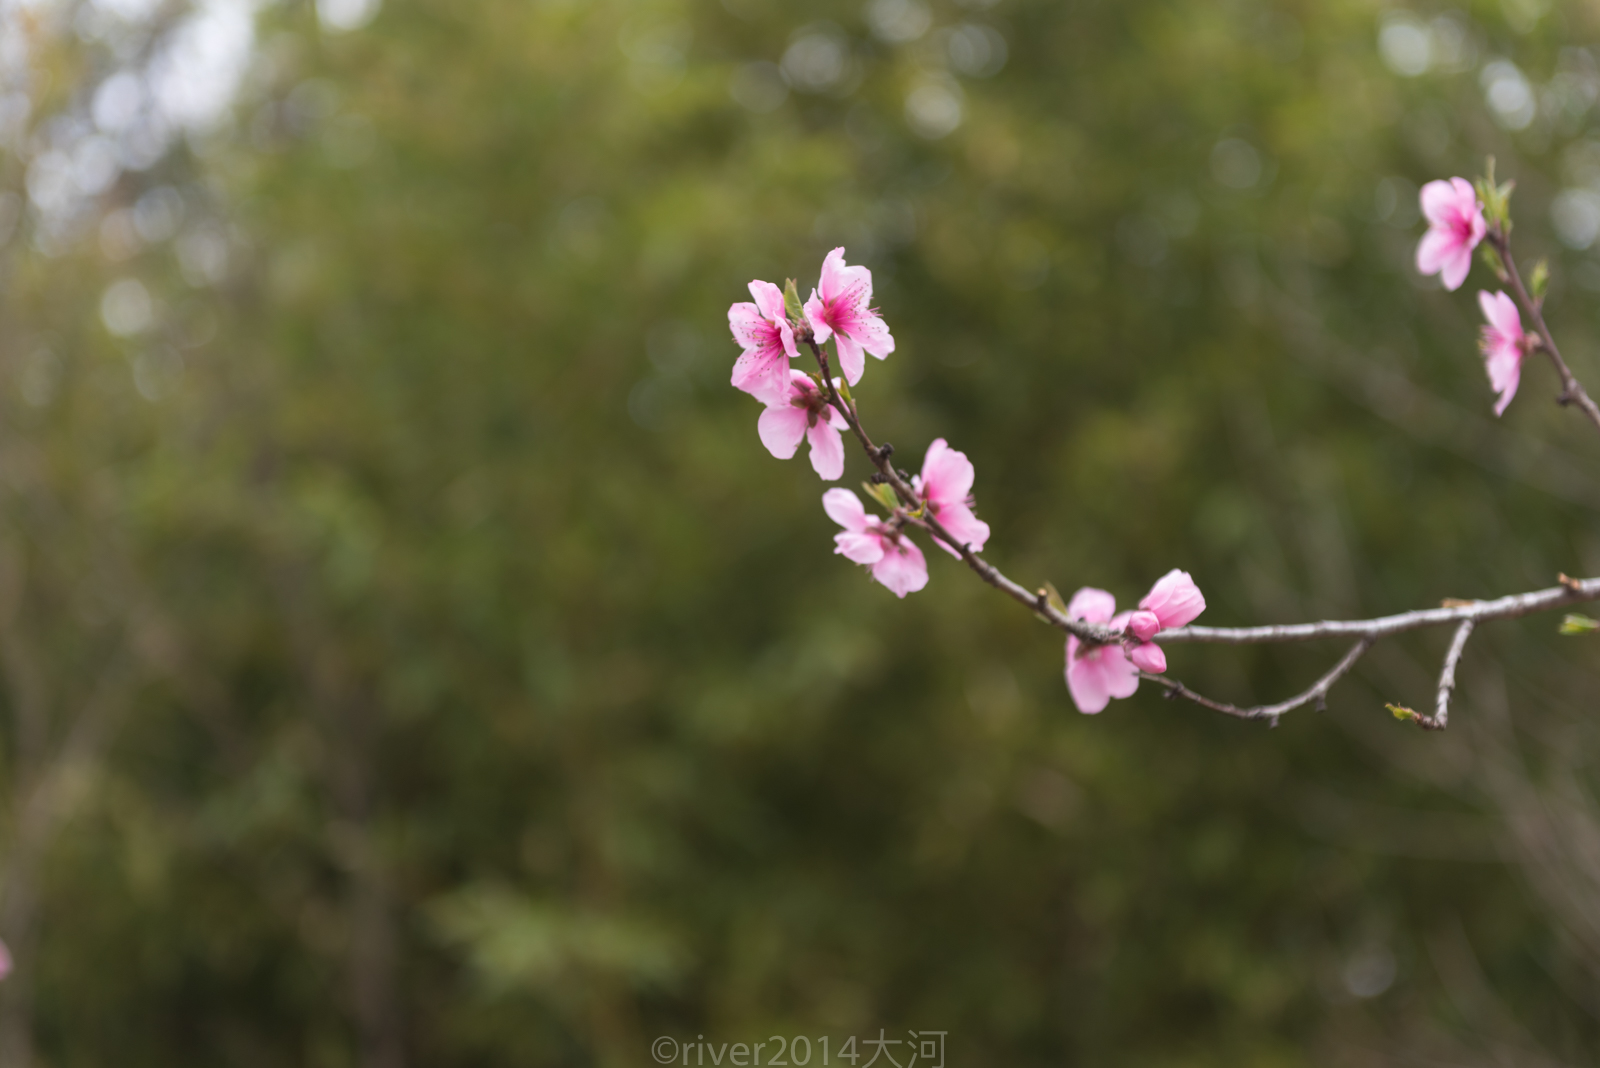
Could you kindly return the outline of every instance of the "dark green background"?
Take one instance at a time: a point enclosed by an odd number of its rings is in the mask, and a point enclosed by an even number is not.
[[[901,603],[834,554],[815,474],[760,447],[755,402],[730,388],[726,309],[752,277],[811,285],[829,247],[869,266],[899,348],[855,390],[867,426],[913,469],[938,435],[973,458],[991,558],[1020,582],[1104,586],[1129,605],[1172,566],[1194,573],[1217,626],[1385,613],[1600,573],[1600,444],[1536,362],[1499,422],[1475,346],[1481,266],[1455,295],[1414,276],[1415,186],[1500,160],[1524,257],[1552,256],[1551,322],[1575,370],[1596,386],[1595,259],[1557,242],[1550,200],[1591,177],[1597,14],[1584,3],[1423,5],[1467,42],[1457,64],[1406,78],[1384,66],[1378,34],[1403,11],[1366,2],[928,0],[933,27],[917,42],[882,42],[856,2],[388,0],[370,26],[335,35],[301,2],[261,11],[256,60],[228,124],[117,180],[75,237],[42,246],[29,213],[0,256],[0,702],[5,708],[2,932],[21,962],[0,993],[0,1055],[66,1065],[647,1065],[656,1035],[717,1040],[947,1030],[949,1065],[1592,1064],[1600,1042],[1600,811],[1589,800],[1600,679],[1593,640],[1557,638],[1552,615],[1483,627],[1470,646],[1450,733],[1424,736],[1391,720],[1383,702],[1426,706],[1447,634],[1425,634],[1377,649],[1328,702],[1267,731],[1144,692],[1088,719],[1066,697],[1060,636],[931,549],[929,587]],[[1171,674],[1223,700],[1272,700],[1304,687],[1342,648],[1172,648]],[[168,240],[111,260],[98,220],[163,184],[185,196],[184,230],[226,235],[228,270],[196,284]],[[117,60],[108,44],[74,36],[68,6],[38,24],[33,128],[82,112]],[[730,95],[809,33],[845,49],[843,80],[755,113]],[[1542,96],[1526,129],[1497,126],[1479,74],[1493,58],[1514,61]],[[998,30],[1008,58],[991,77],[950,72],[939,34],[966,21]],[[151,329],[115,338],[99,313],[107,286],[132,276],[156,298]],[[906,95],[926,84],[960,88],[962,124],[932,140],[907,126]],[[8,150],[0,182],[21,193],[28,155]],[[1261,173],[1240,186],[1236,141],[1253,147]],[[851,452],[845,486],[871,470]]]

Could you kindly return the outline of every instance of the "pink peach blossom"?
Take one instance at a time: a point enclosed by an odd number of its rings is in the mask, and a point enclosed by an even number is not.
[[[818,289],[814,289],[803,310],[818,345],[825,344],[830,337],[834,339],[841,369],[848,383],[853,386],[860,380],[864,370],[863,350],[881,360],[894,351],[895,343],[886,324],[870,305],[872,294],[871,272],[863,266],[845,266],[843,246],[828,253],[823,265]]]
[[[835,536],[836,552],[859,564],[870,566],[873,578],[901,598],[924,587],[928,580],[925,558],[919,549],[905,534],[878,517],[867,515],[859,498],[850,490],[835,487],[823,495],[824,511],[845,530]]]
[[[1161,630],[1186,625],[1205,610],[1204,597],[1187,572],[1174,569],[1157,581],[1149,592],[1140,602],[1140,609],[1128,615],[1126,630],[1141,642],[1129,651],[1129,659],[1142,670],[1155,674],[1163,673],[1166,669],[1165,652],[1150,640]]]
[[[1066,658],[1065,677],[1071,695],[1080,712],[1090,715],[1102,711],[1112,698],[1124,698],[1132,695],[1138,687],[1138,668],[1130,662],[1123,647],[1115,644],[1081,649],[1077,636],[1069,635],[1066,640]],[[1087,622],[1122,627],[1128,622],[1126,615],[1114,618],[1115,602],[1114,596],[1103,590],[1085,587],[1076,592],[1066,609],[1069,617]]]
[[[728,316],[731,332],[744,351],[733,367],[731,384],[769,405],[783,403],[788,395],[788,360],[799,355],[786,313],[782,291],[772,283],[754,280],[748,284],[756,303],[738,302],[730,306]]]
[[[1436,180],[1423,185],[1419,196],[1421,209],[1430,226],[1416,249],[1416,269],[1424,275],[1439,273],[1445,288],[1452,291],[1460,287],[1470,270],[1472,253],[1486,234],[1486,222],[1473,187],[1464,178],[1456,177],[1448,181]]]
[[[1174,568],[1155,583],[1148,594],[1139,603],[1141,611],[1155,615],[1159,630],[1184,626],[1203,612],[1206,606],[1205,598],[1188,573]]]
[[[1501,394],[1493,410],[1499,417],[1513,399],[1518,387],[1526,340],[1516,303],[1502,291],[1491,294],[1480,290],[1479,303],[1488,324],[1482,328],[1481,347],[1486,360],[1486,368],[1492,389]]]
[[[821,478],[828,481],[836,480],[842,475],[844,464],[844,449],[840,431],[848,428],[848,424],[811,377],[805,372],[791,368],[788,398],[782,403],[769,406],[758,419],[758,432],[762,442],[775,457],[786,460],[793,457],[802,439],[810,440],[810,457],[812,465]]]
[[[975,478],[974,467],[965,454],[950,448],[943,438],[934,441],[927,450],[921,475],[913,477],[913,487],[925,502],[930,513],[960,543],[970,545],[974,552],[981,552],[991,532],[988,524],[976,518],[972,511],[973,499],[970,492]],[[942,541],[935,541],[942,549],[959,558],[961,554]]]

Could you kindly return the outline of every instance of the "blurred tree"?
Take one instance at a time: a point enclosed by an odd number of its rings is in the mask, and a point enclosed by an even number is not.
[[[759,447],[755,405],[729,388],[724,311],[750,277],[812,281],[827,248],[870,266],[899,347],[856,391],[908,464],[939,434],[973,457],[994,557],[1018,577],[1137,594],[1174,563],[1196,573],[1218,624],[1370,614],[1600,572],[1594,450],[1539,368],[1498,424],[1474,349],[1475,307],[1411,275],[1418,183],[1475,169],[1488,151],[1515,177],[1523,251],[1553,257],[1553,327],[1591,385],[1599,218],[1593,11],[1582,6],[897,0],[787,8],[767,0],[410,0],[166,6],[100,0],[3,6],[1,437],[0,643],[6,779],[1,930],[19,956],[0,1011],[0,1058],[56,1064],[641,1064],[658,1034],[730,1041],[944,1029],[949,1063],[1257,1065],[1515,1057],[1581,1064],[1598,1042],[1586,876],[1552,842],[1597,847],[1577,799],[1593,782],[1594,650],[1536,618],[1481,633],[1450,739],[1417,738],[1386,721],[1381,701],[1428,691],[1440,635],[1377,654],[1328,709],[1267,733],[1143,696],[1090,720],[1070,710],[1058,639],[940,558],[927,591],[899,603],[832,555],[812,473]],[[1288,691],[1319,663],[1317,650],[1174,650],[1176,675],[1242,701]]]

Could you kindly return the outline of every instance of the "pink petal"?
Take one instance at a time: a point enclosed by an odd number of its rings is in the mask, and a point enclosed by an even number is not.
[[[1469,274],[1472,262],[1472,246],[1458,242],[1454,250],[1445,257],[1440,274],[1442,283],[1445,289],[1452,292],[1460,288]]]
[[[973,552],[981,552],[990,534],[990,526],[978,518],[963,504],[942,506],[937,515],[940,524],[959,542],[970,546]],[[959,553],[940,540],[939,545],[953,556],[960,557]]]
[[[883,319],[875,313],[871,313],[866,316],[852,333],[860,345],[869,353],[880,360],[895,351],[895,343],[889,329]]]
[[[1100,624],[1108,622],[1115,612],[1115,597],[1102,589],[1085,587],[1078,590],[1067,605],[1067,617],[1093,623]]]
[[[742,348],[749,349],[758,348],[765,344],[768,334],[768,323],[761,315],[756,305],[748,302],[738,302],[731,305],[728,312],[728,320],[733,337]]]
[[[794,359],[800,356],[795,342],[792,328],[786,319],[777,320],[776,325],[784,351],[789,358]]]
[[[840,431],[826,421],[819,419],[817,423],[804,432],[810,443],[810,460],[814,469],[823,480],[832,481],[841,477],[844,466],[844,449]]]
[[[737,360],[732,370],[731,384],[736,388],[749,393],[768,406],[786,404],[790,396],[787,360],[777,348],[747,350]]]
[[[919,548],[907,538],[902,537],[898,545],[885,545],[883,559],[873,566],[873,577],[901,598],[910,592],[915,592],[925,587],[928,580],[926,561]]]
[[[921,473],[923,493],[937,504],[963,504],[973,485],[975,474],[974,466],[964,454],[950,448],[945,440],[941,438],[935,440],[928,448]]]
[[[1457,177],[1449,181],[1437,180],[1426,183],[1419,192],[1419,202],[1422,213],[1432,226],[1447,226],[1453,224],[1456,217],[1464,217],[1477,208],[1476,193],[1465,179]]]
[[[864,359],[861,347],[843,331],[833,335],[841,370],[847,382],[853,387],[859,382],[864,372]]]
[[[826,514],[840,526],[853,533],[861,533],[867,529],[867,518],[861,501],[853,491],[841,488],[827,490],[822,498]]]
[[[8,947],[3,941],[0,941],[0,981],[9,976],[13,970],[14,962]]]
[[[776,323],[787,319],[782,290],[773,283],[756,280],[749,282],[749,289],[761,314],[766,318]]]
[[[758,419],[758,432],[762,442],[774,457],[786,460],[793,457],[801,440],[807,435],[808,414],[805,409],[789,405],[768,407]]]
[[[1165,673],[1167,664],[1164,652],[1159,646],[1153,643],[1146,642],[1134,647],[1128,654],[1131,661],[1137,668],[1155,674]]]
[[[825,305],[814,289],[810,298],[803,306],[803,312],[812,329],[814,339],[819,346],[827,343],[833,332],[825,317]]]
[[[1514,301],[1501,290],[1492,295],[1480,290],[1479,295],[1480,307],[1487,321],[1506,338],[1514,342],[1522,337],[1523,333],[1519,312]]]
[[[844,261],[845,247],[837,247],[827,254],[821,269],[819,284],[822,300],[826,303],[836,299],[849,283],[850,277],[846,272]]]
[[[1519,385],[1522,360],[1521,351],[1514,349],[1499,349],[1488,356],[1486,367],[1492,388],[1501,395],[1494,408],[1495,416],[1501,416],[1516,394]]]
[[[1111,698],[1125,698],[1137,691],[1138,681],[1137,669],[1128,661],[1120,646],[1103,646],[1079,656],[1079,640],[1070,635],[1067,640],[1065,678],[1071,695],[1080,712],[1092,715],[1103,710]]]
[[[1206,606],[1204,598],[1188,573],[1175,568],[1157,581],[1149,593],[1140,602],[1140,608],[1155,613],[1163,629],[1185,625],[1202,613]]]
[[[1128,631],[1142,642],[1148,642],[1161,628],[1160,620],[1155,613],[1144,610],[1131,613],[1128,623]]]
[[[1423,236],[1416,249],[1416,266],[1419,273],[1425,276],[1437,273],[1442,269],[1447,259],[1458,249],[1460,242],[1453,232],[1443,229],[1429,229]]]
[[[853,562],[865,565],[875,564],[885,555],[881,537],[874,533],[855,533],[847,532],[835,535],[836,553],[841,554]]]

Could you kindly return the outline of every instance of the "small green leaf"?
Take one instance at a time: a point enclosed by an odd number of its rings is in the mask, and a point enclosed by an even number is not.
[[[1496,249],[1487,243],[1480,245],[1480,254],[1484,262],[1501,281],[1505,281],[1508,276],[1501,257]]]
[[[1408,722],[1420,718],[1418,713],[1411,708],[1391,703],[1386,703],[1385,707],[1394,715],[1396,719],[1402,722]]]
[[[1600,629],[1600,622],[1594,619],[1581,614],[1567,614],[1563,619],[1558,632],[1563,635],[1575,635],[1593,632]]]
[[[1043,589],[1045,590],[1048,603],[1059,612],[1065,614],[1067,610],[1066,603],[1052,583],[1046,581],[1043,585]]]
[[[797,283],[794,279],[787,279],[784,292],[785,309],[789,317],[796,322],[802,321],[803,317],[802,305],[798,294]]]
[[[898,501],[892,487],[885,483],[862,482],[865,491],[884,508],[892,513],[898,505]]]
[[[1531,272],[1529,288],[1534,302],[1541,302],[1544,298],[1548,285],[1550,273],[1547,259],[1541,258]]]

